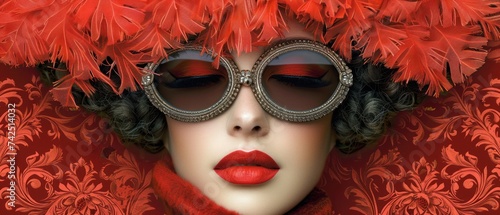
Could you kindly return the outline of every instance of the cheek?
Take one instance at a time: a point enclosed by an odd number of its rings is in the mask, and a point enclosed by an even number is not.
[[[277,135],[280,141],[273,141],[272,146],[277,155],[282,162],[282,167],[291,171],[299,177],[310,177],[311,180],[318,178],[322,173],[325,161],[335,142],[330,123],[332,117],[324,117],[326,118],[310,123],[300,123],[302,124],[286,123],[283,127],[283,134]]]
[[[197,179],[206,178],[211,165],[210,161],[214,160],[214,157],[221,153],[221,147],[225,146],[222,144],[213,144],[217,142],[223,142],[223,135],[218,135],[213,131],[220,130],[216,125],[212,125],[209,121],[202,123],[184,123],[172,120],[167,120],[169,131],[168,140],[166,142],[174,164],[174,167],[178,175],[186,179],[196,180]],[[193,184],[201,183],[203,182],[192,181]]]
[[[296,165],[301,166],[312,164],[321,164],[329,153],[333,142],[330,126],[310,125],[312,126],[295,126],[288,129],[290,133],[282,136],[287,139],[284,139],[282,148],[280,147],[284,154],[293,155],[293,157],[288,156],[283,158]]]
[[[290,145],[287,148],[299,150],[307,150],[305,151],[317,150],[322,147],[327,147],[332,142],[332,138],[334,138],[333,131],[330,124],[331,120],[331,114],[318,120],[310,122],[304,123],[292,123],[288,122],[280,121],[275,122],[276,132],[280,134],[275,135],[280,137]]]

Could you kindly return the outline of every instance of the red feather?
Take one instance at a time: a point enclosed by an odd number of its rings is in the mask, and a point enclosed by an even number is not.
[[[286,4],[291,11],[296,14],[297,14],[298,9],[303,5],[306,0],[280,0],[280,3],[282,3]]]
[[[70,75],[66,75],[54,83],[54,88],[49,91],[52,93],[53,100],[60,102],[63,106],[73,108],[78,108],[75,102],[74,98],[72,94],[72,90],[75,85],[77,87],[89,96],[96,90],[85,80],[77,80],[74,76]]]
[[[68,75],[63,77],[54,83],[55,87],[52,89],[50,91],[54,100],[60,102],[63,106],[71,108],[78,108],[73,97],[72,92],[73,87],[75,86],[82,90],[88,97],[96,90],[85,80],[77,80],[73,75]]]
[[[253,30],[251,25],[250,27],[251,18],[256,5],[255,1],[235,0],[234,8],[228,16],[226,21],[223,25],[223,29],[227,28],[232,30],[232,33],[230,37],[228,46],[229,50],[235,50],[239,53],[243,51],[244,52],[251,52],[252,48],[252,32]],[[228,20],[232,20],[228,22]],[[221,31],[224,32],[224,30]]]
[[[417,9],[415,14],[415,18],[419,23],[426,24],[429,26],[440,25],[444,27],[459,25],[466,26],[464,25],[474,24],[479,21],[488,23],[487,18],[486,17],[491,14],[497,14],[500,10],[500,3],[496,0],[443,0],[424,0],[418,3]],[[497,24],[493,26],[498,26],[498,22]]]
[[[53,8],[45,1],[34,2],[28,1],[10,1],[3,4],[0,9],[0,17],[2,17],[0,24],[0,50],[2,50],[0,60],[5,63],[13,65],[18,65],[24,63],[27,65],[34,65],[41,61],[44,61],[48,59],[48,48],[45,42],[38,34],[38,28],[43,25],[44,17],[46,12]],[[27,7],[31,10],[27,10],[26,6],[34,6],[32,7]]]
[[[67,4],[65,5],[61,5],[60,9],[58,10],[47,19],[46,25],[41,32],[40,35],[48,42],[51,55],[51,61],[55,62],[59,60],[65,63],[71,74],[74,81],[80,84],[83,91],[87,94],[93,93],[84,89],[92,89],[87,81],[91,79],[95,78],[111,86],[114,85],[112,81],[100,71],[96,55],[99,53],[97,48],[86,38],[84,33],[80,32],[76,27],[67,13],[71,5]],[[87,85],[90,87],[85,87],[82,85]]]
[[[381,2],[380,0],[376,1],[360,0],[361,1],[347,0],[343,7],[347,8],[346,17],[340,20],[337,20],[333,26],[327,29],[325,37],[334,40],[333,48],[337,51],[348,61],[350,61],[352,57],[353,44],[356,44],[363,32],[371,28],[372,23],[370,21],[369,17],[372,17],[376,15],[375,11],[380,6]]]
[[[499,40],[500,38],[500,12],[498,12],[494,15],[488,16],[480,20],[479,22],[483,29],[484,34],[487,39],[492,40]],[[500,9],[500,6],[497,8]]]
[[[379,9],[381,5],[382,1],[380,0],[346,0],[345,6],[347,9],[347,17],[350,19],[354,19],[358,21],[358,22],[362,22],[362,20],[366,20],[366,19],[375,15]]]
[[[349,62],[352,58],[353,43],[357,42],[362,32],[370,28],[369,22],[364,21],[360,23],[356,20],[350,19],[345,18],[337,21],[332,27],[328,28],[325,37],[335,41],[331,47]]]
[[[191,18],[195,15],[192,6],[189,1],[174,0],[166,1],[155,0],[149,5],[155,8],[152,9],[152,21],[165,31],[170,33],[170,37],[178,41],[182,40],[187,41],[188,39],[188,35],[193,35],[200,32],[206,28],[201,23]]]
[[[488,43],[488,47],[490,47],[490,50],[488,54],[487,58],[492,59],[496,62],[500,62],[500,41],[491,41]]]
[[[309,21],[306,25],[306,31],[311,32],[313,33],[315,39],[323,43],[326,43],[325,38],[324,28],[324,24],[320,22],[313,21]]]
[[[441,14],[440,1],[442,0],[421,0],[423,1],[418,1],[418,3],[416,11],[414,16],[414,20],[420,24],[428,27],[440,24],[441,18]]]
[[[138,34],[134,39],[130,41],[131,46],[131,50],[142,52],[148,52],[151,56],[158,57],[162,57],[166,58],[167,54],[166,49],[173,49],[178,48],[182,45],[177,41],[172,39],[169,33],[158,26],[154,24],[151,24]]]
[[[301,15],[303,14],[307,14],[309,19],[313,19],[310,21],[316,21],[321,22],[325,21],[323,19],[322,13],[323,5],[321,4],[321,0],[308,0],[310,1],[306,1],[298,8],[297,9],[297,14]]]
[[[374,24],[368,31],[364,32],[355,48],[364,50],[362,54],[364,58],[371,58],[373,62],[377,63],[385,61],[388,56],[391,56],[398,52],[399,48],[398,46],[402,44],[401,40],[407,38],[406,32],[401,29],[402,25],[394,25],[388,26],[378,22],[373,22]]]
[[[433,48],[437,46],[435,41],[426,41],[421,39],[430,37],[428,29],[420,27],[407,27],[407,32],[408,38],[404,39],[399,51],[396,55],[388,57],[386,66],[390,68],[398,68],[398,70],[395,74],[394,81],[402,82],[406,82],[410,80],[416,80],[421,86],[428,85],[427,94],[437,96],[444,89],[449,89],[453,86],[447,81],[445,70],[445,53]]]
[[[433,48],[443,52],[450,68],[452,81],[455,83],[459,83],[463,82],[463,76],[471,74],[484,64],[484,60],[487,54],[483,48],[487,44],[487,40],[483,37],[473,36],[472,35],[480,30],[479,27],[468,27],[457,26],[446,28],[436,27],[431,28],[430,39],[437,42]]]
[[[63,106],[71,108],[76,108],[78,107],[75,102],[74,98],[71,93],[73,85],[75,84],[75,79],[69,75],[67,75],[59,80],[55,83],[55,87],[52,89],[50,91],[54,100],[60,102]]]
[[[108,45],[124,40],[127,36],[131,36],[143,29],[142,28],[142,22],[144,21],[145,15],[141,8],[145,7],[141,1],[131,0],[79,0],[77,1],[72,1],[72,8],[76,8],[72,12],[76,23],[86,31],[89,29],[92,41],[106,40]]]
[[[346,16],[347,10],[342,2],[338,0],[326,0],[321,2],[325,5],[324,10],[324,19],[326,23],[327,27],[333,25],[336,20],[339,19],[343,18]]]
[[[235,4],[226,9],[227,11],[224,18],[224,22],[220,23],[220,27],[218,30],[214,29],[214,32],[216,32],[216,37],[210,40],[216,39],[211,43],[215,45],[215,51],[220,54],[225,44],[229,51],[234,50],[238,53],[245,52],[251,52],[252,48],[253,35],[252,34],[253,29],[250,25],[252,11],[253,11],[256,5],[255,1],[235,0]]]
[[[258,42],[262,42],[267,45],[272,39],[282,37],[282,32],[285,28],[286,24],[284,20],[280,10],[278,10],[278,4],[277,0],[258,0],[254,15],[252,19],[250,24],[252,29],[259,29],[260,31],[258,35]]]
[[[199,18],[197,19],[202,20],[203,23],[208,23],[212,24],[213,22],[220,23],[221,20],[224,12],[224,10],[227,6],[228,5],[232,5],[234,4],[233,0],[213,0],[211,1],[198,1],[197,3],[193,3],[194,7],[194,14]],[[208,20],[210,21],[205,21]]]
[[[23,63],[30,65],[49,60],[64,62],[71,74],[60,82],[55,95],[62,103],[74,105],[70,92],[71,86],[76,85],[88,95],[94,91],[88,81],[92,79],[103,81],[119,93],[127,89],[135,90],[142,74],[136,65],[166,56],[166,49],[176,48],[196,34],[196,42],[219,54],[226,51],[249,52],[253,50],[253,45],[267,45],[275,38],[281,37],[286,25],[281,13],[285,12],[299,20],[321,40],[332,45],[346,60],[351,60],[352,49],[360,49],[364,57],[392,68],[399,68],[394,80],[399,81],[417,80],[421,85],[429,85],[428,93],[438,95],[440,91],[452,87],[446,78],[446,70],[450,70],[452,80],[457,83],[483,65],[485,56],[500,61],[499,45],[493,43],[500,40],[500,2],[496,0],[312,0],[260,0],[254,1],[232,0],[199,1],[195,0],[39,0],[3,0],[0,7],[0,62],[16,65]],[[112,65],[122,80],[118,91],[106,73],[99,70],[99,66],[107,58],[113,59]],[[484,49],[487,39],[491,40],[489,54]]]
[[[151,59],[141,59],[143,54],[139,53],[134,53],[130,52],[131,44],[123,43],[107,46],[103,52],[103,56],[107,56],[112,59],[112,62],[109,73],[116,67],[116,71],[117,71],[120,77],[121,82],[117,92],[120,94],[125,90],[129,90],[133,91],[137,90],[138,84],[139,84],[143,74],[137,65],[144,62],[142,61],[148,61]]]
[[[492,14],[499,11],[493,7],[493,5],[500,6],[498,0],[452,0],[440,0],[441,4],[441,18],[442,18],[441,22],[442,26],[447,27],[454,25],[460,25],[464,26],[482,19],[482,17],[488,14]],[[460,20],[460,23],[455,23]]]
[[[398,22],[402,23],[412,19],[416,9],[418,1],[408,0],[386,0],[382,5],[380,10],[377,15],[377,19],[380,20],[385,19],[383,18],[388,17],[390,22]]]
[[[218,49],[225,45],[217,42],[214,38],[216,38],[219,30],[221,27],[225,9],[229,5],[235,4],[231,1],[227,0],[215,0],[213,1],[199,1],[195,9],[196,13],[199,14],[198,16],[202,17],[203,23],[208,23],[206,30],[202,32],[198,35],[197,40],[201,41],[205,47],[210,47],[214,49]]]

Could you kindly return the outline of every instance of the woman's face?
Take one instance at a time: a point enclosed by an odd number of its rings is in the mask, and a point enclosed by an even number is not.
[[[209,198],[226,209],[232,210],[245,214],[282,214],[290,210],[309,194],[316,184],[321,176],[325,161],[335,142],[335,137],[331,127],[332,113],[320,119],[304,123],[294,123],[280,120],[273,117],[263,110],[249,87],[243,86],[231,107],[222,114],[207,121],[196,123],[186,123],[167,118],[169,132],[165,137],[166,146],[172,158],[175,170],[179,176],[188,181],[198,188]],[[262,54],[263,50],[257,50],[250,53],[234,54],[233,58],[240,70],[250,70],[258,57]],[[303,31],[301,26],[291,23],[290,31],[284,36],[288,37],[312,39],[312,36]]]

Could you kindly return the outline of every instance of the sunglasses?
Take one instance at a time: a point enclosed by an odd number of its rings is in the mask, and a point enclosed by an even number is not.
[[[146,66],[142,84],[149,99],[156,107],[169,117],[184,122],[199,122],[213,118],[227,110],[235,100],[242,85],[251,87],[256,99],[264,110],[273,116],[280,119],[293,122],[305,122],[318,119],[333,111],[344,100],[353,81],[353,75],[342,59],[328,47],[315,41],[299,39],[301,40],[288,40],[277,44],[268,49],[261,55],[251,70],[239,70],[231,58],[220,56],[218,68],[214,67],[214,54],[199,47],[186,47],[168,52],[168,58],[155,63],[151,63]]]

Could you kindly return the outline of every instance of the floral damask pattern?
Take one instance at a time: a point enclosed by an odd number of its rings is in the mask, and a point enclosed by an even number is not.
[[[498,214],[500,209],[500,177],[499,172],[500,148],[500,83],[499,74],[495,73],[499,65],[489,61],[483,69],[464,85],[458,86],[438,99],[430,97],[414,111],[399,114],[392,123],[392,127],[378,144],[351,155],[331,155],[330,165],[325,171],[320,185],[325,187],[332,199],[336,214],[447,214]]]
[[[500,77],[495,71],[500,65],[489,61],[468,83],[458,86],[438,99],[430,97],[414,111],[399,114],[392,122],[392,126],[379,143],[350,155],[344,155],[334,151],[330,157],[322,178],[318,186],[327,191],[334,205],[334,214],[397,214],[496,214],[500,212]],[[124,146],[110,129],[105,121],[94,115],[78,110],[68,110],[52,100],[48,87],[42,83],[34,68],[9,68],[0,65],[0,152],[2,156],[0,163],[0,192],[4,201],[0,208],[0,214],[164,214],[162,202],[157,199],[151,186],[151,164],[162,155],[154,156],[132,146]],[[16,103],[15,116],[16,135],[15,142],[15,207],[9,204],[11,164],[7,161],[10,157],[7,134],[6,111],[8,103]]]
[[[0,151],[2,155],[0,166],[0,192],[5,203],[0,210],[0,214],[10,213],[31,214],[157,214],[162,212],[161,204],[157,201],[151,186],[151,165],[142,153],[133,153],[134,148],[124,148],[117,137],[112,132],[105,121],[96,116],[79,111],[68,110],[52,100],[46,85],[42,84],[35,70],[26,68],[8,70],[3,66],[0,81],[0,102],[2,109],[10,103],[15,103],[16,109],[15,168],[15,208],[8,204],[8,191],[10,180],[6,179],[11,166],[7,161],[9,157],[6,134],[7,130],[5,110],[2,114],[2,121],[0,125]],[[141,163],[137,162],[136,158],[142,159]]]

